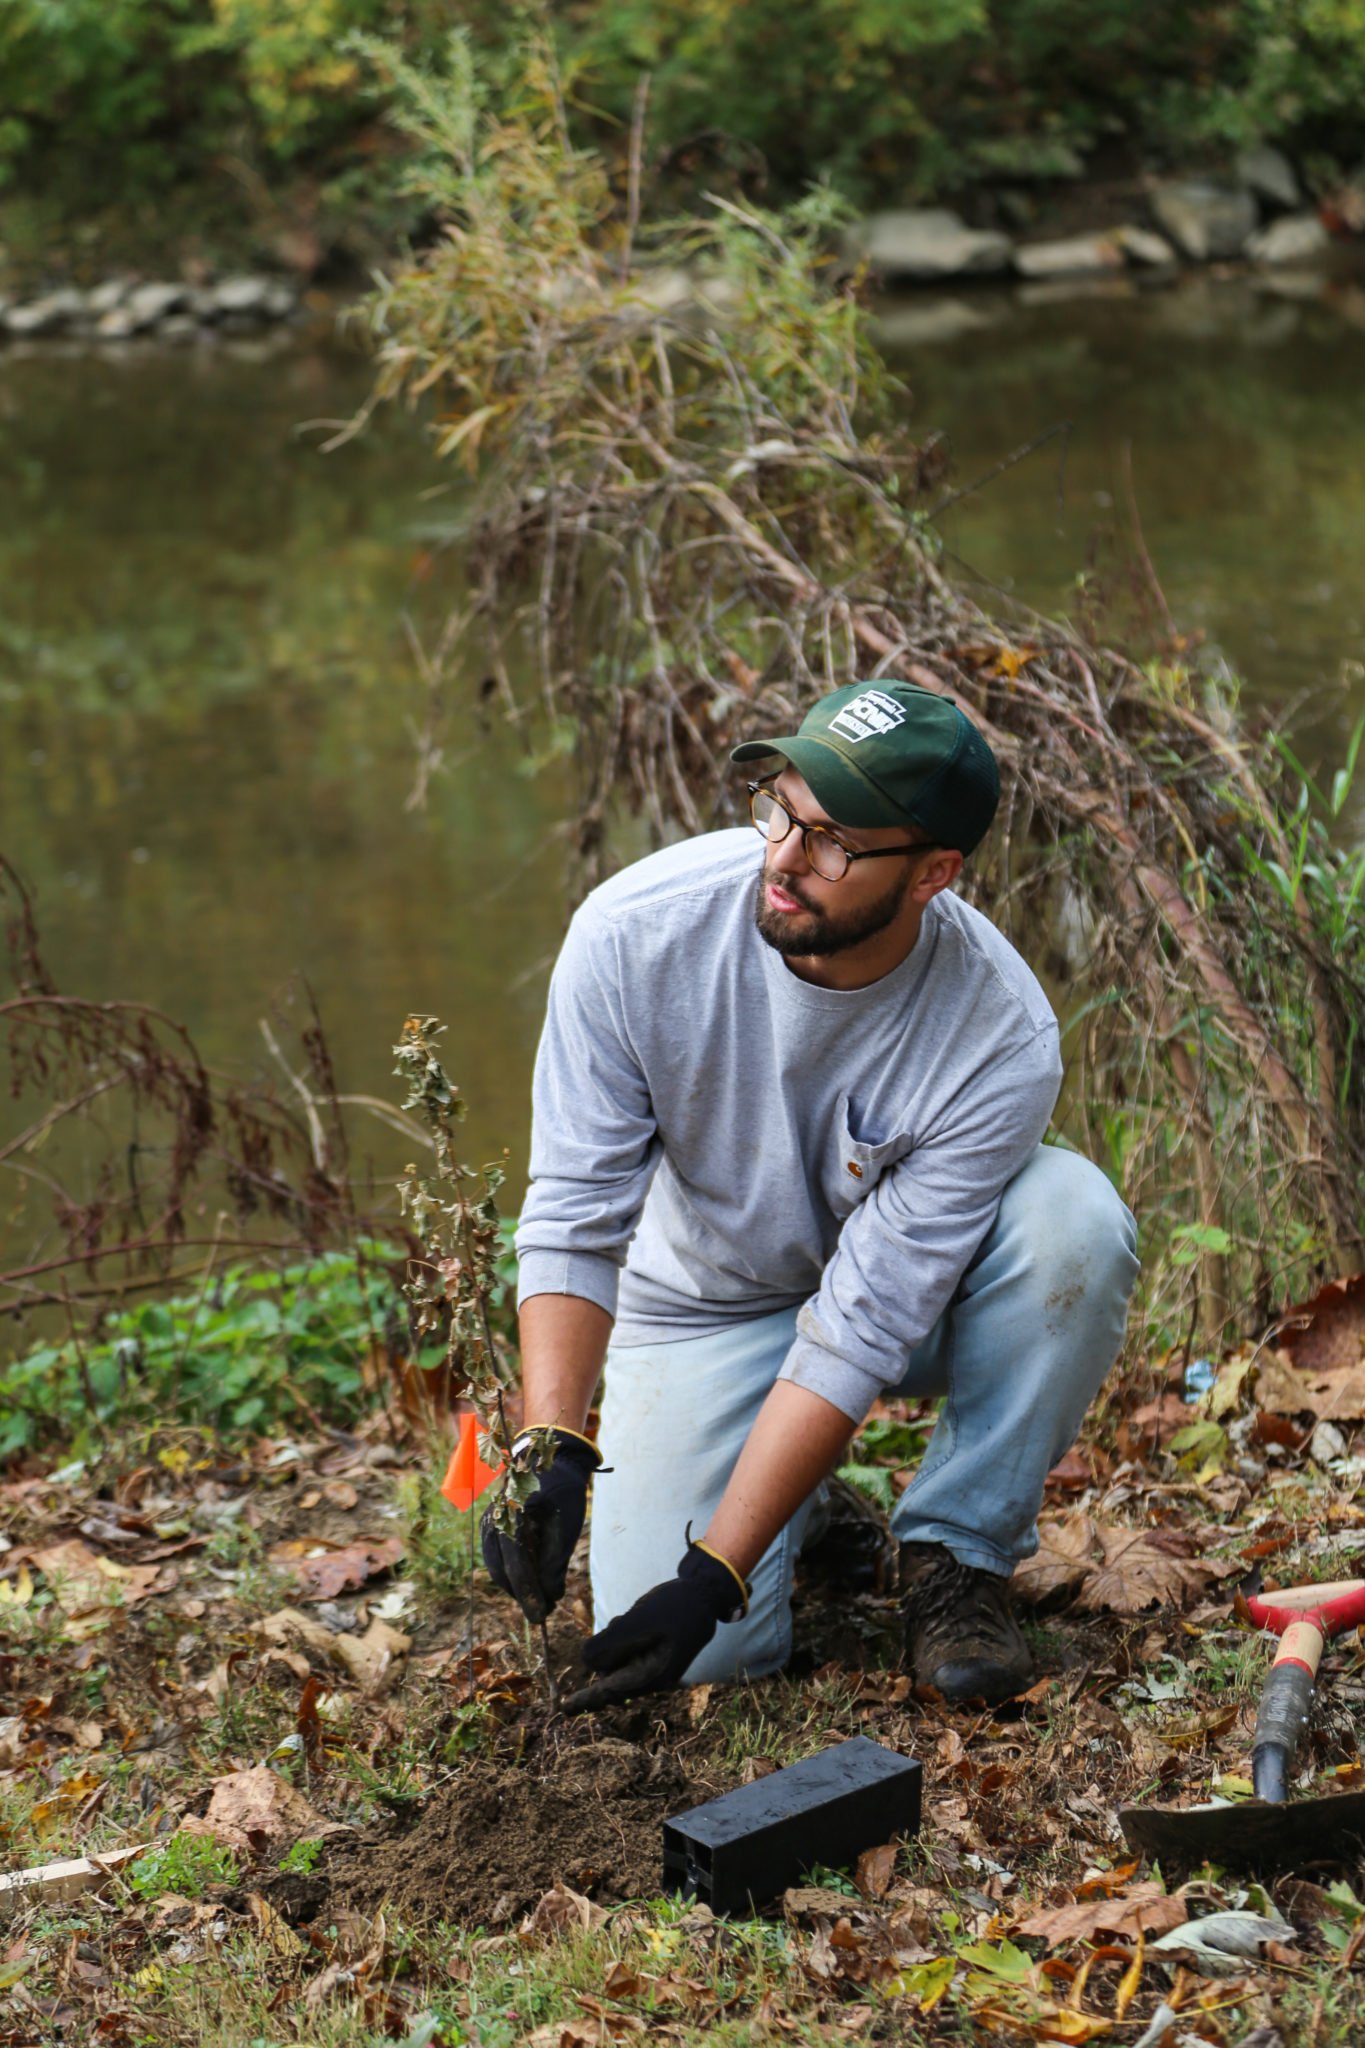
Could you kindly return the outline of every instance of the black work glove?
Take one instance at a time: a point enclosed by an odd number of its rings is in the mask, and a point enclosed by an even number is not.
[[[677,1685],[690,1664],[713,1636],[718,1625],[748,1611],[748,1589],[738,1573],[719,1557],[690,1541],[675,1578],[651,1589],[583,1646],[582,1657],[586,1667],[600,1676],[564,1701],[567,1710],[580,1711],[618,1703],[636,1694],[669,1689]]]
[[[496,1527],[492,1509],[484,1513],[480,1525],[483,1560],[495,1583],[515,1599],[530,1622],[542,1622],[564,1594],[567,1568],[584,1522],[588,1486],[602,1459],[589,1440],[562,1428],[525,1430],[514,1442],[511,1453],[512,1468],[538,1472],[537,1489],[512,1509],[512,1529]]]

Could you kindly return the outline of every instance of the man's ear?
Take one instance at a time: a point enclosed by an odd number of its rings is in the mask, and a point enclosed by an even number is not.
[[[956,849],[941,848],[936,850],[917,871],[912,887],[912,894],[922,903],[926,903],[943,890],[954,883],[964,864],[964,856]]]

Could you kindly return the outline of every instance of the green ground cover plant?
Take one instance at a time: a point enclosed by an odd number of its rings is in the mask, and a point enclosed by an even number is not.
[[[111,1315],[94,1341],[74,1334],[31,1350],[0,1370],[0,1456],[60,1441],[84,1456],[112,1423],[260,1431],[318,1421],[344,1426],[357,1420],[383,1391],[386,1373],[366,1370],[403,1325],[395,1270],[401,1273],[402,1253],[376,1243],[286,1264],[275,1271],[234,1263],[190,1292],[154,1299]]]
[[[209,1837],[178,1832],[149,1850],[129,1867],[129,1884],[140,1899],[154,1900],[169,1891],[187,1897],[199,1896],[210,1884],[235,1884],[239,1874],[235,1860],[223,1846]]]

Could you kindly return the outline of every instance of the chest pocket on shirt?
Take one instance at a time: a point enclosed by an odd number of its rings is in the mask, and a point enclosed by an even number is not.
[[[912,1149],[911,1140],[903,1135],[876,1143],[858,1135],[849,1096],[845,1093],[839,1097],[824,1150],[821,1174],[822,1190],[836,1217],[846,1218],[870,1192],[885,1169]]]

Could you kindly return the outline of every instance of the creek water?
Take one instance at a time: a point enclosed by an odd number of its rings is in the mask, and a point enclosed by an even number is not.
[[[903,300],[883,308],[881,345],[906,385],[916,428],[945,434],[952,462],[936,524],[954,571],[974,580],[988,609],[1005,593],[1050,614],[1086,619],[1086,584],[1105,598],[1115,619],[1161,630],[1160,602],[1137,563],[1139,535],[1175,626],[1191,640],[1184,658],[1198,671],[1236,673],[1245,706],[1273,716],[1309,767],[1331,778],[1365,709],[1365,580],[1360,573],[1365,497],[1365,289],[1352,276],[1225,278],[1200,273],[1166,289],[1036,287],[1019,294],[983,291],[952,300]],[[1365,827],[1365,774],[1343,822],[1357,837]],[[1032,443],[1042,443],[998,475],[989,472]]]
[[[381,413],[365,434],[324,455],[321,421],[346,418],[365,394],[366,365],[332,346],[297,340],[282,347],[0,353],[0,846],[31,883],[50,967],[65,992],[146,1000],[187,1024],[213,1062],[243,1070],[268,1063],[258,1025],[297,973],[307,977],[329,1032],[342,1089],[395,1097],[389,1050],[405,1013],[429,1010],[448,1022],[448,1065],[471,1101],[467,1157],[509,1149],[513,1191],[524,1175],[528,1079],[547,975],[563,922],[563,777],[527,774],[527,744],[480,704],[477,672],[460,679],[426,808],[409,808],[424,696],[402,617],[434,622],[429,527],[442,517],[442,480],[410,419]],[[1358,569],[1365,507],[1365,295],[1348,284],[1303,300],[1204,279],[1143,296],[909,301],[885,309],[885,339],[921,430],[944,429],[956,462],[947,490],[966,484],[1051,427],[1070,421],[1063,464],[1058,439],[945,510],[938,524],[952,556],[984,581],[1048,610],[1076,611],[1079,573],[1114,561],[1113,532],[1131,529],[1129,470],[1147,547],[1176,621],[1199,638],[1191,660],[1233,665],[1329,779],[1365,706],[1365,596]],[[0,1190],[0,1236],[35,1243],[41,1208]],[[391,1173],[402,1142],[375,1124],[374,1159]]]

